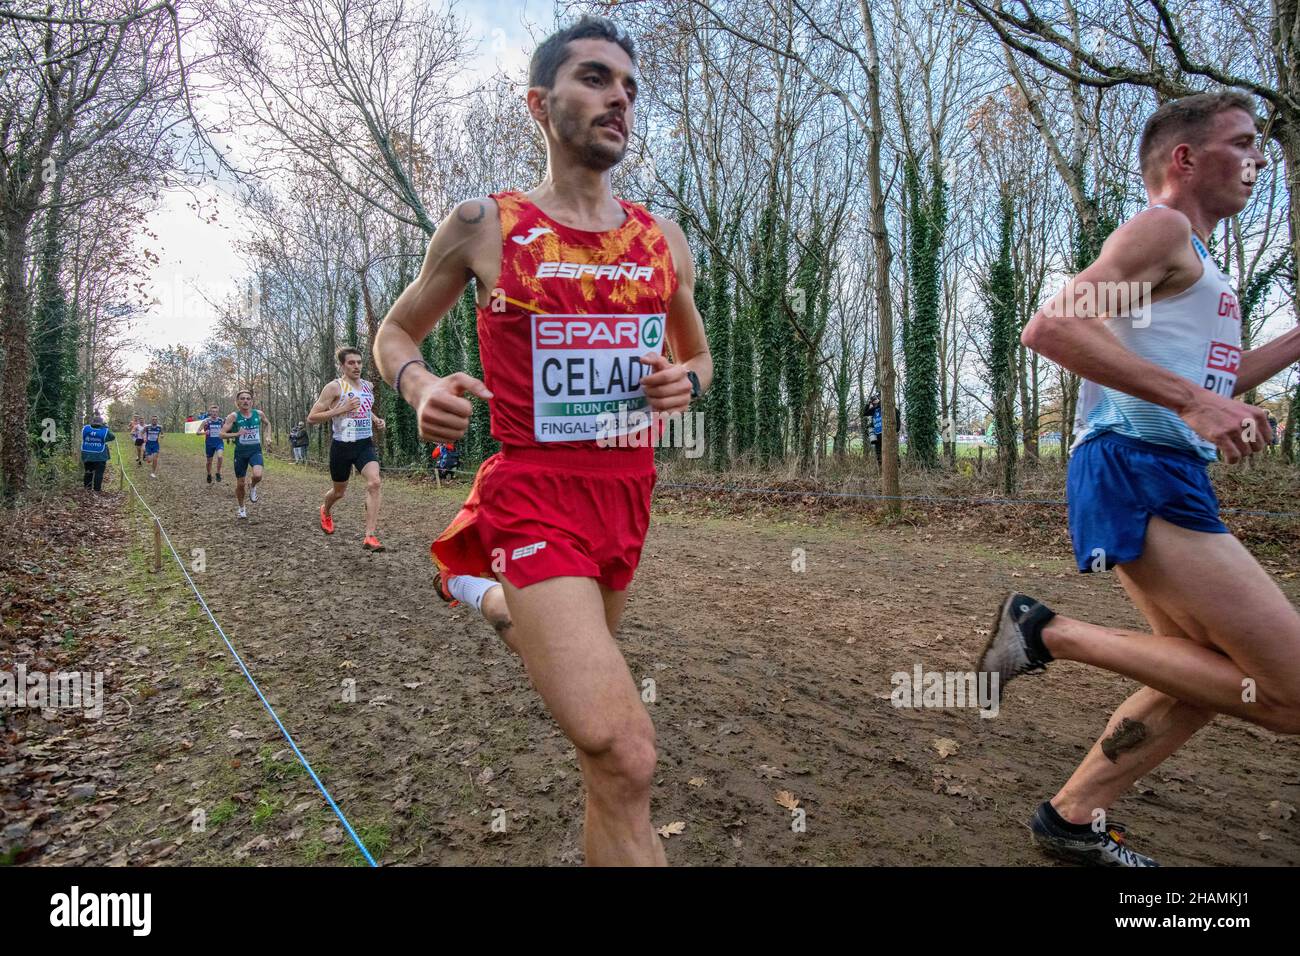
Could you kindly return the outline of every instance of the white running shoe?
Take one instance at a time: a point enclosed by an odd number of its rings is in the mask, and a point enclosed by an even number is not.
[[[240,505],[237,516],[239,519],[243,519],[247,518],[247,512],[246,507]]]
[[[250,490],[250,500],[255,503],[258,500],[256,486],[254,485]]]

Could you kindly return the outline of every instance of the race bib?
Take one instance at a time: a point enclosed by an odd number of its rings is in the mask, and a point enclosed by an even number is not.
[[[1226,343],[1211,341],[1208,346],[1204,365],[1203,388],[1230,399],[1234,393],[1242,353],[1240,348]]]
[[[242,428],[239,433],[238,442],[240,444],[253,445],[260,444],[260,424],[259,426]]]
[[[532,320],[532,351],[535,439],[540,442],[595,440],[631,434],[649,427],[650,409],[639,380],[649,371],[638,359],[646,353],[662,354],[665,320],[664,314],[630,315],[585,314],[581,315],[533,315]]]
[[[349,415],[340,417],[336,439],[350,442],[372,437],[373,433],[372,414],[373,394],[362,389],[340,395],[340,404],[346,403],[349,398],[356,397],[359,401],[359,407]]]
[[[222,420],[218,419],[214,420],[210,419],[208,425],[208,437],[214,439],[219,439],[223,424]]]

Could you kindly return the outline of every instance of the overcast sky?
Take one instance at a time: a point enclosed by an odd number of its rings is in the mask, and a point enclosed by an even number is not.
[[[215,313],[209,302],[219,302],[235,291],[248,266],[235,251],[234,241],[242,236],[239,205],[222,185],[208,181],[196,193],[205,214],[217,213],[217,223],[206,223],[194,207],[196,196],[190,188],[164,191],[159,208],[148,219],[148,228],[158,236],[157,241],[140,239],[140,248],[153,248],[161,257],[151,274],[151,296],[160,301],[136,319],[131,334],[138,344],[130,360],[130,370],[137,373],[148,364],[149,350],[169,345],[201,346],[215,328]],[[458,0],[457,11],[470,23],[470,36],[478,41],[477,54],[467,66],[469,80],[485,79],[501,69],[518,74],[526,65],[534,44],[524,24],[550,29],[556,14],[551,0]],[[237,141],[231,152],[240,153]]]

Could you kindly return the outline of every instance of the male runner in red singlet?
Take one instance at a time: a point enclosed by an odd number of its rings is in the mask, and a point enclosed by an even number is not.
[[[1086,378],[1079,403],[1081,429],[1070,459],[1068,485],[1071,532],[1079,571],[1114,570],[1152,630],[1146,634],[1072,619],[1023,594],[1004,601],[978,669],[1008,680],[1058,659],[1076,660],[1119,673],[1145,685],[1121,705],[1072,777],[1029,821],[1034,838],[1045,851],[1075,862],[1134,867],[1155,865],[1153,860],[1126,847],[1122,829],[1105,819],[1109,808],[1136,780],[1166,759],[1219,712],[1234,715],[1281,733],[1300,733],[1300,613],[1222,522],[1206,465],[1220,454],[1231,463],[1265,448],[1271,435],[1265,412],[1236,399],[1300,359],[1300,329],[1293,329],[1264,345],[1243,351],[1237,293],[1206,249],[1218,222],[1243,210],[1266,159],[1259,149],[1253,100],[1241,92],[1199,94],[1165,103],[1147,120],[1138,152],[1151,205],[1110,235],[1096,261],[1073,279],[1024,329],[1023,343]],[[1105,313],[1098,290],[1147,288],[1147,304]]]
[[[424,440],[455,441],[464,435],[472,409],[465,393],[491,402],[492,432],[503,449],[482,464],[463,510],[433,546],[434,558],[453,575],[494,574],[502,584],[513,625],[509,639],[554,718],[577,748],[587,795],[585,841],[588,864],[664,864],[664,853],[650,822],[650,788],[656,761],[654,728],[614,638],[644,540],[655,473],[648,411],[683,412],[711,379],[712,367],[702,322],[693,302],[693,264],[681,228],[611,194],[610,170],[626,152],[636,94],[635,55],[630,41],[606,19],[586,17],[542,42],[531,59],[527,106],[548,141],[548,173],[530,193],[507,192],[461,203],[434,233],[421,273],[397,300],[376,337],[375,356],[383,375],[416,411]],[[478,332],[486,384],[460,372],[439,379],[423,366],[417,346],[458,299],[469,277],[477,278]],[[598,441],[610,418],[622,419],[625,433],[612,444]]]

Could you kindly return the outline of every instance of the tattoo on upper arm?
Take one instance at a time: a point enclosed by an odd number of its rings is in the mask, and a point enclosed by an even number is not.
[[[486,204],[482,202],[478,202],[474,204],[477,208],[477,215],[472,215],[466,212],[465,208],[470,203],[464,203],[456,208],[456,216],[462,223],[473,225],[482,222],[486,213]]]

